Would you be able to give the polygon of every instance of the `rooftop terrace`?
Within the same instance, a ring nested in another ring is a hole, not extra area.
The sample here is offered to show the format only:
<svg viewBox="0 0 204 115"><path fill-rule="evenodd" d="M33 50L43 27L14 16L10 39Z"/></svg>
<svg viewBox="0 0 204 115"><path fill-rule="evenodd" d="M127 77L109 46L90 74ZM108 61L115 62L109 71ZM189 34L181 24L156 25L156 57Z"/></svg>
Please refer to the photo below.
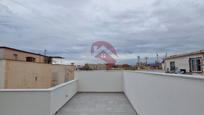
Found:
<svg viewBox="0 0 204 115"><path fill-rule="evenodd" d="M122 93L77 93L73 98L60 109L56 115L136 115L136 113L129 102L125 95Z"/></svg>
<svg viewBox="0 0 204 115"><path fill-rule="evenodd" d="M70 81L48 89L0 89L0 115L203 115L204 113L204 98L204 80L203 76L184 75L174 74L147 72L121 71L75 71L75 80Z"/></svg>

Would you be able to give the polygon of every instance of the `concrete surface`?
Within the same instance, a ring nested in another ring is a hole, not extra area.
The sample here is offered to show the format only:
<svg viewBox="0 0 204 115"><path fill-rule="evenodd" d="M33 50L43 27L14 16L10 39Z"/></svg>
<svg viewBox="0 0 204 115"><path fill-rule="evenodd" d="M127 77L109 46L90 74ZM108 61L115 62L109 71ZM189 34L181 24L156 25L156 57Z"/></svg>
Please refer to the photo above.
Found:
<svg viewBox="0 0 204 115"><path fill-rule="evenodd" d="M74 80L70 81L48 89L0 89L0 115L54 115L56 112L57 111L77 93L77 80Z"/></svg>
<svg viewBox="0 0 204 115"><path fill-rule="evenodd" d="M123 71L108 71L102 70L100 71L76 71L75 74L76 79L78 79L78 91L81 92L107 92L105 93L110 92L110 93L117 92L123 92Z"/></svg>
<svg viewBox="0 0 204 115"><path fill-rule="evenodd" d="M56 115L137 115L133 108L132 107L123 93L78 93L67 103L60 109Z"/></svg>
<svg viewBox="0 0 204 115"><path fill-rule="evenodd" d="M136 72L124 71L124 92L128 98L139 115L204 115L204 98L203 100L204 94L204 78L200 76L195 76L175 74L158 73L148 72Z"/></svg>

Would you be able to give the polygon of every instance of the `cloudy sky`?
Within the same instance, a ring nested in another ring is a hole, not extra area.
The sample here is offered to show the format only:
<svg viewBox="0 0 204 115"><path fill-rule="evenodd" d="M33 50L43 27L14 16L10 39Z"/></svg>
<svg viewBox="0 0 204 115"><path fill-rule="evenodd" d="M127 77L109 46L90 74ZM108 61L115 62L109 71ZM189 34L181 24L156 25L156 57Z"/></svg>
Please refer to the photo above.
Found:
<svg viewBox="0 0 204 115"><path fill-rule="evenodd" d="M197 50L204 49L204 0L0 0L0 46L7 46L35 52L42 53L44 49L48 50L48 55L56 55L63 56L71 62L80 63L88 62L89 63L101 63L103 62L93 58L93 57L90 53L91 44L96 41L100 40L109 42L114 46L118 53L118 57L116 57L118 63L128 63L132 64L135 63L138 55L142 57L148 56L152 61L157 52L162 58L166 51L169 55L174 53L187 52Z"/></svg>

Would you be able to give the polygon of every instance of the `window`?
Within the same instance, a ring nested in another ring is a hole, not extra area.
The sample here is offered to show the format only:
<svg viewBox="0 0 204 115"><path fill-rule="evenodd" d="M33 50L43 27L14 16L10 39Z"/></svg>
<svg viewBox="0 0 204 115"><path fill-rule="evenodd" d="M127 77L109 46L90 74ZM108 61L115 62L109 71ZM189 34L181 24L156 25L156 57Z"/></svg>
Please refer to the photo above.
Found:
<svg viewBox="0 0 204 115"><path fill-rule="evenodd" d="M26 61L29 62L35 62L35 58L31 57L26 57Z"/></svg>
<svg viewBox="0 0 204 115"><path fill-rule="evenodd" d="M170 61L170 71L174 72L176 70L175 63L173 60L171 63Z"/></svg>
<svg viewBox="0 0 204 115"><path fill-rule="evenodd" d="M197 58L190 58L189 62L190 66L190 71L193 72L202 72L201 63L201 58L199 57Z"/></svg>

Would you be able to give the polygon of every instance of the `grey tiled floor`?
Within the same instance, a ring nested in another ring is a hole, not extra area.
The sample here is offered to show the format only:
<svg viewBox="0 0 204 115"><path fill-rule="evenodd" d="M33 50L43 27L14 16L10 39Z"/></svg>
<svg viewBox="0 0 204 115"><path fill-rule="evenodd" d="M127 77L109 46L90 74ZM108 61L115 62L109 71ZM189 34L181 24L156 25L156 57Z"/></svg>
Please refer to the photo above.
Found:
<svg viewBox="0 0 204 115"><path fill-rule="evenodd" d="M133 108L132 107L123 93L78 93L66 104L60 109L56 115L137 115Z"/></svg>

